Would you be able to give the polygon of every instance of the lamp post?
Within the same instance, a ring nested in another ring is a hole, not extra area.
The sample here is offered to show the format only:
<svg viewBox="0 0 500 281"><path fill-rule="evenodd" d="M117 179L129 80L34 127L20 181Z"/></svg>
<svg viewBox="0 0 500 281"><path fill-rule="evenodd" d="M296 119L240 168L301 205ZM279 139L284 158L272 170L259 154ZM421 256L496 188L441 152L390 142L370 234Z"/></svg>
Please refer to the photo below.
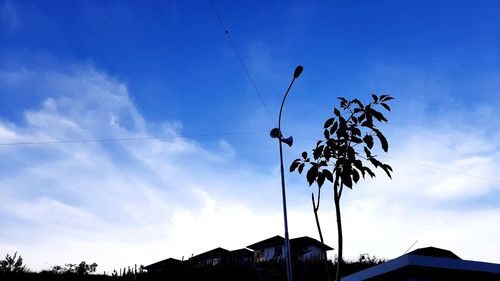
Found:
<svg viewBox="0 0 500 281"><path fill-rule="evenodd" d="M285 186L284 169L283 160L282 143L285 143L291 147L293 143L293 137L284 138L281 131L281 119L283 106L286 98L295 80L299 77L303 70L303 67L299 65L296 68L294 72L293 78L285 94L279 111L278 128L273 128L270 133L271 137L279 140L280 166L281 177L282 193L283 209L284 219L285 241L285 253L287 269L287 281L292 281L292 268L289 237L288 232L287 210L286 205L286 197Z"/></svg>

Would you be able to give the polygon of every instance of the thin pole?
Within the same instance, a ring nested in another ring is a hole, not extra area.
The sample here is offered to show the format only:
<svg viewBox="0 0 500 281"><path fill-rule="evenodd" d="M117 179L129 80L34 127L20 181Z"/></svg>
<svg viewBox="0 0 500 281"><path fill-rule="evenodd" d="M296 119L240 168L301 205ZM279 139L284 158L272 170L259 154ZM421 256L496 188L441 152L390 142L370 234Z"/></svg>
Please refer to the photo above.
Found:
<svg viewBox="0 0 500 281"><path fill-rule="evenodd" d="M283 157L282 152L282 144L281 139L279 142L280 160L281 179L282 185L282 191L283 209L284 217L285 239L285 253L287 269L287 279L288 281L292 281L292 269L290 249L288 229L287 215L286 198L285 184L284 173Z"/></svg>
<svg viewBox="0 0 500 281"><path fill-rule="evenodd" d="M281 119L283 106L286 98L296 78L295 76L291 82L286 92L281 105L279 114L278 129L280 134L279 138L280 166L282 189L283 212L284 216L285 240L285 252L287 271L287 281L292 281L292 265L291 258L289 237L288 230L287 212L286 201L286 191L285 187L284 166L283 162L282 141L283 137L281 133Z"/></svg>

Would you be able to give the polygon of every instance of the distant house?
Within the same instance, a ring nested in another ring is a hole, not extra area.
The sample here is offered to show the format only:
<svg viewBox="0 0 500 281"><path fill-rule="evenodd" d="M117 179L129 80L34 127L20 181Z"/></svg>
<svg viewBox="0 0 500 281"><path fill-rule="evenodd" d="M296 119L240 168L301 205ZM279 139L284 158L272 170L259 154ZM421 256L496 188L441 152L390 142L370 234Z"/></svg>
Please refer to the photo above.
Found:
<svg viewBox="0 0 500 281"><path fill-rule="evenodd" d="M170 271L177 270L181 264L181 261L173 258L169 258L164 260L148 265L144 267L147 271L149 273L157 273Z"/></svg>
<svg viewBox="0 0 500 281"><path fill-rule="evenodd" d="M227 250L219 247L214 249L197 255L190 258L189 260L193 263L195 267L200 267L215 266L223 264L227 262L227 259L230 252L230 251Z"/></svg>
<svg viewBox="0 0 500 281"><path fill-rule="evenodd" d="M350 275L342 278L342 281L381 281L385 280L416 281L433 281L437 280L442 281L468 280L481 281L496 281L500 280L500 264L463 260L452 252L447 250L431 247L426 248L421 248L392 260Z"/></svg>
<svg viewBox="0 0 500 281"><path fill-rule="evenodd" d="M274 261L272 260L278 261L284 258L284 238L278 235L250 245L246 247L254 251L254 262L257 263L269 261Z"/></svg>
<svg viewBox="0 0 500 281"><path fill-rule="evenodd" d="M300 261L317 260L321 260L326 259L326 252L334 249L326 245L322 246L320 241L317 240L310 237L305 236L303 237L295 238L290 240L291 248L292 259L295 259Z"/></svg>
<svg viewBox="0 0 500 281"><path fill-rule="evenodd" d="M333 249L325 244L323 248L319 241L310 237L303 237L295 238L290 240L291 253L292 259L298 261L317 260L326 259L326 252ZM278 235L273 237L263 240L246 247L253 250L254 250L254 262L256 263L272 261L282 261L285 257L285 247L284 249L285 239Z"/></svg>
<svg viewBox="0 0 500 281"><path fill-rule="evenodd" d="M229 252L228 259L230 264L233 265L242 267L246 267L250 266L253 262L253 251L250 250L245 248L241 248L243 249L234 250Z"/></svg>

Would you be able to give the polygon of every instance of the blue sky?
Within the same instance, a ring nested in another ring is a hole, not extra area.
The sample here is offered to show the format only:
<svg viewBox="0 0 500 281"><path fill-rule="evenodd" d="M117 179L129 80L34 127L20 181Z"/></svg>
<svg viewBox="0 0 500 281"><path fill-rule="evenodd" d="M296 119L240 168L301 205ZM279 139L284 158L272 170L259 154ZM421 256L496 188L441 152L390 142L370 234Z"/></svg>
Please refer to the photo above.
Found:
<svg viewBox="0 0 500 281"><path fill-rule="evenodd" d="M447 248L466 259L500 262L500 248L494 243L500 234L499 130L500 73L498 1L455 1L214 1L226 27L262 97L265 107L249 80L209 1L153 1L145 5L135 1L0 1L0 254L20 252L33 269L83 260L98 263L101 271L133 264L148 264L167 257L183 258L217 247L235 249L281 233L281 204L277 146L267 135L277 117L282 97L296 65L304 65L304 72L295 84L284 108L283 129L296 137L293 148L284 150L287 163L312 147L339 96L367 100L372 92L395 96L385 129L391 148L385 159L395 169L392 182L380 174L343 194L346 256L356 259L362 252L393 259L401 254L412 244ZM309 200L311 191L302 176L287 174L291 236L317 236ZM336 248L333 209L327 190L321 212L327 243ZM156 138L171 138L129 141L64 143L36 145L4 145L10 143L121 138Z"/></svg>

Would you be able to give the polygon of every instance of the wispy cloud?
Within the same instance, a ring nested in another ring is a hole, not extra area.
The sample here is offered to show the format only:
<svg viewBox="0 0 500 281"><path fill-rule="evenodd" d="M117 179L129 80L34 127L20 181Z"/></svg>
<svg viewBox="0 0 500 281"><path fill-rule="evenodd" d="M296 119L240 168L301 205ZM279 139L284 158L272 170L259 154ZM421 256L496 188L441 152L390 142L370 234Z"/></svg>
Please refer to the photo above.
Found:
<svg viewBox="0 0 500 281"><path fill-rule="evenodd" d="M176 137L162 140L0 146L0 221L1 249L8 252L19 251L31 267L38 269L51 265L84 260L99 263L101 271L137 263L149 263L168 257L184 258L220 246L232 249L241 247L282 232L281 201L277 168L263 172L259 164L239 161L239 148L229 140L220 139L217 146L209 149L200 142L182 137L182 122L173 119L155 125L144 118L131 97L126 84L95 68L86 66L42 71L23 69L0 72L0 81L13 93L28 84L43 97L38 105L25 109L22 121L0 120L0 143L6 143L77 139L165 136ZM495 220L500 214L500 204L476 204L500 193L497 182L415 165L410 162L446 169L494 180L499 169L498 136L480 129L466 132L449 127L424 126L419 123L404 128L398 127L391 131L392 155L387 160L395 169L393 181L386 180L382 175L344 193L346 256L354 257L365 252L391 258L399 255L416 240L420 241L418 246L430 245L447 248L466 258L500 262L498 249L484 246L484 241L494 241L500 232ZM308 194L304 180L292 175L289 180L290 232L292 236L308 235L317 237ZM329 192L326 187L321 213L327 243L335 247L334 220Z"/></svg>
<svg viewBox="0 0 500 281"><path fill-rule="evenodd" d="M175 121L154 127L162 129L152 133L177 137L166 140L157 140L103 143L95 142L85 143L5 146L1 148L3 169L12 173L3 173L1 177L1 195L2 236L9 239L3 241L2 248L24 252L28 262L40 267L40 262L64 263L63 256L56 256L49 251L37 252L38 247L69 247L66 256L76 256L82 244L94 242L104 250L118 242L114 237L122 237L124 245L135 244L122 247L121 254L114 252L113 256L127 256L121 260L109 257L113 251L109 251L107 260L94 253L85 258L98 260L105 268L126 261L130 264L143 261L151 261L151 255L160 258L164 255L178 256L187 251L194 251L199 248L181 244L177 239L193 244L184 238L186 229L200 224L197 218L202 214L204 224L213 226L213 231L222 228L223 220L210 211L215 207L210 195L227 188L214 179L218 169L228 169L221 164L224 157L233 158L236 152L227 141L221 140L219 149L214 152L208 151L194 141L179 137L179 127ZM39 107L26 110L23 123L15 124L5 120L0 122L1 142L5 143L125 137L151 137L149 126L139 113L130 98L126 86L106 75L91 68L78 68L68 72L45 72L21 71L17 73L1 73L2 80L14 77L19 85L27 83L36 88L44 88L47 96ZM172 247L147 253L143 249L152 249L158 243ZM228 202L217 201L217 209L226 209ZM24 229L32 229L31 234L17 235ZM192 229L192 237L198 234L202 229ZM203 239L201 243L209 245L209 239ZM234 208L245 209L236 202ZM137 249L144 255L134 255ZM230 219L237 220L235 212ZM262 180L255 176L256 184Z"/></svg>

